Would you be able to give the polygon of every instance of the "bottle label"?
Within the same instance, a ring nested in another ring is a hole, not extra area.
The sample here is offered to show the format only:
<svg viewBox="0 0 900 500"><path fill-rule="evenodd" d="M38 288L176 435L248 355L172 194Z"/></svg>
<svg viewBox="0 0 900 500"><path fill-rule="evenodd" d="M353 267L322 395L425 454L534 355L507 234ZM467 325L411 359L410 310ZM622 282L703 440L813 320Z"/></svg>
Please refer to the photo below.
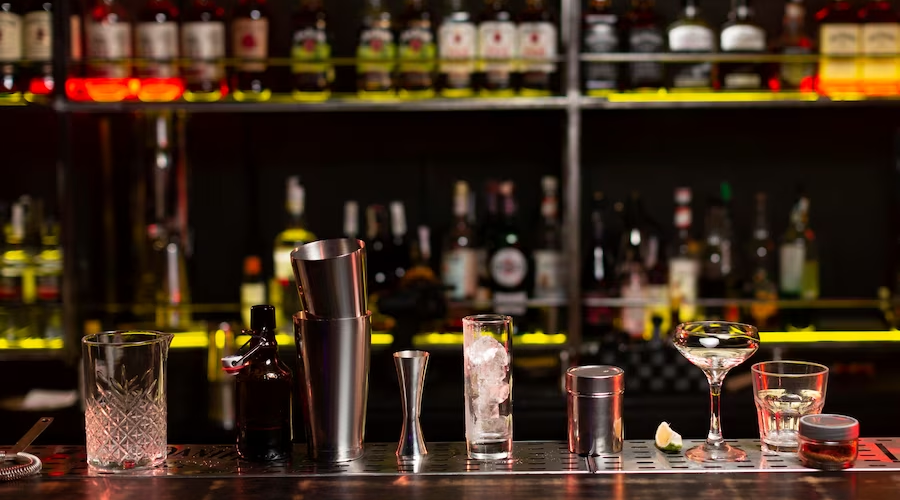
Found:
<svg viewBox="0 0 900 500"><path fill-rule="evenodd" d="M535 275L535 284L534 295L538 297L550 297L561 298L565 296L565 262L563 258L562 252L555 250L536 250L534 253Z"/></svg>
<svg viewBox="0 0 900 500"><path fill-rule="evenodd" d="M311 27L294 31L291 55L293 60L292 73L314 73L318 74L329 73L331 69L327 62L331 57L331 48L324 30Z"/></svg>
<svg viewBox="0 0 900 500"><path fill-rule="evenodd" d="M379 28L364 30L360 36L360 42L357 48L357 58L361 61L358 65L358 73L365 75L366 86L371 85L372 90L389 90L391 82L392 63L396 56L396 47L393 36L390 30Z"/></svg>
<svg viewBox="0 0 900 500"><path fill-rule="evenodd" d="M136 24L136 52L138 57L144 60L145 66L137 68L142 76L154 78L169 78L177 75L177 68L175 64L158 64L151 61L174 61L178 56L178 25L174 22L165 22L161 23L150 22Z"/></svg>
<svg viewBox="0 0 900 500"><path fill-rule="evenodd" d="M50 61L52 58L52 20L51 13L46 11L38 11L26 14L24 18L24 57L31 61Z"/></svg>
<svg viewBox="0 0 900 500"><path fill-rule="evenodd" d="M48 275L40 275L36 276L36 295L38 300L42 302L59 302L61 297L60 275L56 274L52 274Z"/></svg>
<svg viewBox="0 0 900 500"><path fill-rule="evenodd" d="M862 52L868 55L895 55L900 53L900 23L867 23L862 26ZM892 85L896 83L899 68L897 58L887 57L867 58L863 65L863 79L868 82L879 81Z"/></svg>
<svg viewBox="0 0 900 500"><path fill-rule="evenodd" d="M237 65L238 71L253 72L264 72L267 67L266 60L268 56L268 41L269 23L267 18L256 19L240 18L233 21L232 26L232 41L234 57L244 61Z"/></svg>
<svg viewBox="0 0 900 500"><path fill-rule="evenodd" d="M495 292L493 295L493 303L494 311L499 314L518 315L524 315L527 311L527 294L524 290L520 292Z"/></svg>
<svg viewBox="0 0 900 500"><path fill-rule="evenodd" d="M669 49L673 52L713 52L715 49L713 33L709 28L703 26L693 25L686 25L673 28L669 33Z"/></svg>
<svg viewBox="0 0 900 500"><path fill-rule="evenodd" d="M17 14L6 12L0 12L0 61L19 61L22 57L22 18Z"/></svg>
<svg viewBox="0 0 900 500"><path fill-rule="evenodd" d="M457 248L446 253L443 264L443 268L444 284L450 288L448 294L452 299L459 300L474 297L477 287L478 271L477 266L478 264L476 251L469 248Z"/></svg>
<svg viewBox="0 0 900 500"><path fill-rule="evenodd" d="M440 72L447 75L445 85L450 88L466 88L471 86L471 74L475 71L476 41L476 26L472 23L463 22L459 23L444 23L440 28L438 34L438 47L441 59Z"/></svg>
<svg viewBox="0 0 900 500"><path fill-rule="evenodd" d="M276 247L273 253L274 274L275 280L293 280L293 273L291 259L291 254L294 248L286 247Z"/></svg>
<svg viewBox="0 0 900 500"><path fill-rule="evenodd" d="M127 23L106 23L90 22L87 26L87 58L94 60L120 60L130 58L132 54L131 43L131 25ZM124 78L129 76L129 67L127 61L117 64L93 62L91 66L93 76L109 78Z"/></svg>
<svg viewBox="0 0 900 500"><path fill-rule="evenodd" d="M801 291L804 265L806 257L806 252L805 245L801 242L794 243L786 243L781 246L780 253L780 287L783 292L794 294L799 294Z"/></svg>
<svg viewBox="0 0 900 500"><path fill-rule="evenodd" d="M695 303L698 295L698 283L700 271L700 266L698 261L694 259L675 257L670 260L669 267L669 290L670 298L679 304L679 316L682 321L691 321L696 315L696 307Z"/></svg>
<svg viewBox="0 0 900 500"><path fill-rule="evenodd" d="M519 53L522 63L522 72L535 72L552 73L555 68L555 63L546 60L557 57L557 33L556 28L552 23L544 22L527 22L520 24L518 29Z"/></svg>
<svg viewBox="0 0 900 500"><path fill-rule="evenodd" d="M508 247L499 250L491 257L490 262L491 277L493 278L494 282L504 288L514 288L519 286L523 283L528 272L528 263L526 258L522 251L516 248Z"/></svg>
<svg viewBox="0 0 900 500"><path fill-rule="evenodd" d="M81 61L83 57L82 30L82 17L73 14L70 18L70 47L71 57L73 61Z"/></svg>
<svg viewBox="0 0 900 500"><path fill-rule="evenodd" d="M824 55L855 56L859 51L859 47L860 29L858 24L854 23L847 23L845 24L823 24L820 29L820 52Z"/></svg>
<svg viewBox="0 0 900 500"><path fill-rule="evenodd" d="M627 305L622 307L622 328L629 336L636 337L642 337L645 327L645 307L641 303L645 298L645 285L642 284L638 273L630 273L630 276L623 285L621 291L621 297L627 301L631 301L638 302L638 305Z"/></svg>
<svg viewBox="0 0 900 500"><path fill-rule="evenodd" d="M726 74L724 78L724 87L727 89L758 89L762 87L762 77L757 73L750 73L737 72Z"/></svg>
<svg viewBox="0 0 900 500"><path fill-rule="evenodd" d="M510 74L514 69L515 60L517 56L516 28L513 22L507 22L490 21L481 23L478 28L478 50L480 70L484 72L490 85L494 87L509 87Z"/></svg>
<svg viewBox="0 0 900 500"><path fill-rule="evenodd" d="M762 52L766 50L766 36L764 30L758 27L750 25L735 25L729 27L722 31L721 36L721 50L725 52Z"/></svg>
<svg viewBox="0 0 900 500"><path fill-rule="evenodd" d="M662 52L664 45L664 39L661 32L655 27L637 28L631 30L629 37L629 45L631 52L648 53L653 53ZM633 87L650 86L658 86L662 84L663 68L662 63L652 62L636 62L630 64L630 71L631 83Z"/></svg>
<svg viewBox="0 0 900 500"><path fill-rule="evenodd" d="M432 32L428 29L420 27L412 27L401 31L399 38L399 57L401 61L399 72L430 72L435 58L437 50Z"/></svg>
<svg viewBox="0 0 900 500"><path fill-rule="evenodd" d="M23 301L22 290L22 280L21 275L7 273L4 269L4 272L0 273L0 302L5 302L20 303Z"/></svg>
<svg viewBox="0 0 900 500"><path fill-rule="evenodd" d="M598 54L617 52L619 43L618 36L615 26L616 16L589 16L586 21L584 44L584 49L587 53ZM614 90L618 83L618 65L611 63L592 63L585 64L585 86L588 91L597 91Z"/></svg>
<svg viewBox="0 0 900 500"><path fill-rule="evenodd" d="M201 81L206 80L215 81L224 78L224 66L221 60L225 57L225 25L221 22L193 22L185 23L182 27L182 48L185 57L191 61L188 71L188 78L192 81Z"/></svg>

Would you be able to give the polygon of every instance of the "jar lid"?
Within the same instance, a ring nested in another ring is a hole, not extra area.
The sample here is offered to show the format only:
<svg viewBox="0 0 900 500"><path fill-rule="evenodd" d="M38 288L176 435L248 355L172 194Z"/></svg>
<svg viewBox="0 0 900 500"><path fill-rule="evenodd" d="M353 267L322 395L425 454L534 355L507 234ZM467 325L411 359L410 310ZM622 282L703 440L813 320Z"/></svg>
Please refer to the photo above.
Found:
<svg viewBox="0 0 900 500"><path fill-rule="evenodd" d="M589 365L570 368L566 373L566 386L567 392L576 394L593 395L618 394L624 392L624 372L620 367L601 365Z"/></svg>
<svg viewBox="0 0 900 500"><path fill-rule="evenodd" d="M808 439L820 441L840 441L853 440L859 438L859 422L854 418L846 416L833 414L822 414L818 415L806 415L801 417L799 421L799 435Z"/></svg>

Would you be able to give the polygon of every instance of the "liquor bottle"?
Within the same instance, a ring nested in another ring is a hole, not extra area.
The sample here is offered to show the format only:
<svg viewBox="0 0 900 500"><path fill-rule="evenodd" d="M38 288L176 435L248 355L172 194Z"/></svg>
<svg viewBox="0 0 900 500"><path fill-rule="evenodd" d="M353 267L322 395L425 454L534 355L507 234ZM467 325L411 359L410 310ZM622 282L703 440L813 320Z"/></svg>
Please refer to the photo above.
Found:
<svg viewBox="0 0 900 500"><path fill-rule="evenodd" d="M643 214L639 194L632 193L624 207L624 228L622 232L616 272L621 298L630 303L623 306L621 312L622 328L629 338L635 340L643 338L646 330L646 308L644 304L648 279L642 256L642 250L644 243L646 232L641 218Z"/></svg>
<svg viewBox="0 0 900 500"><path fill-rule="evenodd" d="M403 202L399 201L392 201L390 206L392 245L389 251L390 255L391 265L393 280L398 280L402 278L407 270L410 266L410 252L409 243L407 239L407 225L405 209Z"/></svg>
<svg viewBox="0 0 900 500"><path fill-rule="evenodd" d="M18 101L22 98L21 77L23 49L22 44L23 21L18 2L0 2L0 102L5 101L13 102Z"/></svg>
<svg viewBox="0 0 900 500"><path fill-rule="evenodd" d="M256 255L248 256L244 259L243 277L240 288L240 298L242 318L245 327L249 328L251 324L251 307L266 301L266 288L265 281L262 275L262 263L260 258Z"/></svg>
<svg viewBox="0 0 900 500"><path fill-rule="evenodd" d="M38 331L42 333L43 337L48 339L59 338L63 337L62 312L61 306L62 295L63 253L59 238L60 234L60 226L54 219L41 217L35 220L42 221L39 229L40 246L34 257L34 270L35 296L39 314L39 324Z"/></svg>
<svg viewBox="0 0 900 500"><path fill-rule="evenodd" d="M777 306L778 290L774 280L774 271L775 247L769 229L766 206L767 199L765 193L756 193L756 211L752 242L750 249L751 274L749 285L749 295L754 301L750 308L750 314L753 319L753 324L761 329L770 329L774 327L774 319L777 313Z"/></svg>
<svg viewBox="0 0 900 500"><path fill-rule="evenodd" d="M52 92L54 85L52 70L53 25L52 19L55 2L47 0L29 0L26 5L23 20L23 55L26 62L25 73L28 79L28 84L24 85L27 99L32 101L36 95L46 95Z"/></svg>
<svg viewBox="0 0 900 500"><path fill-rule="evenodd" d="M520 76L520 90L523 95L530 96L542 96L549 95L554 86L557 73L555 59L557 55L557 31L555 18L548 9L545 0L526 0L526 6L519 16L519 20L517 37L519 44L519 56L521 61Z"/></svg>
<svg viewBox="0 0 900 500"><path fill-rule="evenodd" d="M418 226L416 232L417 238L410 244L410 266L401 281L401 287L421 286L426 284L440 286L440 281L431 265L431 261L432 255L430 237L430 228L427 226ZM430 305L425 308L429 310L433 309L437 310L439 306L432 306ZM442 298L434 302L443 305L444 302ZM446 317L442 313L441 318Z"/></svg>
<svg viewBox="0 0 900 500"><path fill-rule="evenodd" d="M868 95L879 96L897 95L900 81L900 62L895 56L900 53L900 20L891 2L887 0L870 0L859 10L859 19L862 24L861 31L861 47L864 57L862 63L861 83L863 92Z"/></svg>
<svg viewBox="0 0 900 500"><path fill-rule="evenodd" d="M610 249L610 242L606 219L607 208L604 194L600 191L593 194L592 208L590 216L591 226L591 237L584 268L583 286L586 290L585 297L589 299L605 299L618 296L615 284L614 256ZM601 335L608 332L612 328L614 320L613 310L607 306L592 306L585 307L585 325L595 330Z"/></svg>
<svg viewBox="0 0 900 500"><path fill-rule="evenodd" d="M247 360L236 376L235 385L236 394L235 401L237 432L237 450L242 459L259 461L271 461L289 458L292 450L291 427L291 391L292 373L279 358L276 337L275 307L268 305L256 305L251 308L251 338L247 347L257 349Z"/></svg>
<svg viewBox="0 0 900 500"><path fill-rule="evenodd" d="M819 273L818 256L814 233L809 226L809 198L801 194L792 210L788 227L785 233L780 250L779 257L780 262L779 281L780 295L786 299L796 299L813 300L819 298ZM785 313L789 327L800 329L808 328L812 322L810 311L802 309L795 309Z"/></svg>
<svg viewBox="0 0 900 500"><path fill-rule="evenodd" d="M233 90L234 98L239 101L267 101L271 96L271 91L268 80L269 32L269 17L267 0L240 0L233 13L232 26L232 56L237 60L234 75Z"/></svg>
<svg viewBox="0 0 900 500"><path fill-rule="evenodd" d="M729 19L723 26L720 37L720 46L723 53L744 54L763 54L767 51L766 34L762 27L755 23L749 0L733 0L732 8L729 14ZM766 82L765 65L761 63L742 63L722 63L719 67L719 85L722 90L762 90Z"/></svg>
<svg viewBox="0 0 900 500"><path fill-rule="evenodd" d="M86 92L89 98L96 101L118 101L134 97L131 82L132 33L130 20L126 10L117 0L96 0L87 17L85 29L86 37L87 81L85 82Z"/></svg>
<svg viewBox="0 0 900 500"><path fill-rule="evenodd" d="M346 238L357 239L359 236L359 212L358 203L351 200L344 203L344 216L343 233Z"/></svg>
<svg viewBox="0 0 900 500"><path fill-rule="evenodd" d="M315 240L316 236L307 229L305 218L305 191L298 176L292 176L287 178L286 199L287 225L285 229L277 235L274 245L273 256L274 281L269 290L270 300L280 312L281 325L290 330L291 320L291 315L300 310L299 298L292 268L290 255L293 250L299 246Z"/></svg>
<svg viewBox="0 0 900 500"><path fill-rule="evenodd" d="M678 321L692 321L696 316L696 302L698 295L698 285L700 273L699 245L693 238L691 233L692 219L692 192L690 188L676 188L674 197L676 205L674 219L677 235L670 255L668 280L669 286L669 295L673 308L673 314L677 314Z"/></svg>
<svg viewBox="0 0 900 500"><path fill-rule="evenodd" d="M424 0L406 0L404 9L398 20L398 50L400 62L398 69L398 88L400 97L409 98L426 98L434 96L434 76L436 52L436 45L433 31L432 16Z"/></svg>
<svg viewBox="0 0 900 500"><path fill-rule="evenodd" d="M383 4L381 0L366 0L366 6L360 31L357 49L357 92L360 97L376 99L390 97L394 94L393 74L397 50L393 32L391 28L391 14Z"/></svg>
<svg viewBox="0 0 900 500"><path fill-rule="evenodd" d="M480 16L478 27L478 53L479 69L476 75L479 94L488 97L506 97L514 95L516 87L515 76L515 67L518 56L518 44L516 25L506 0L486 0L485 6Z"/></svg>
<svg viewBox="0 0 900 500"><path fill-rule="evenodd" d="M446 8L441 25L438 31L438 49L440 60L438 80L438 86L443 97L468 97L473 95L476 49L477 31L470 14L466 9L464 0L447 0Z"/></svg>
<svg viewBox="0 0 900 500"><path fill-rule="evenodd" d="M476 295L478 283L478 265L475 238L475 233L469 222L469 185L464 181L457 181L455 185L453 209L454 215L454 223L448 232L444 244L442 270L443 283L448 287L447 294L450 299L457 300L473 299Z"/></svg>
<svg viewBox="0 0 900 500"><path fill-rule="evenodd" d="M583 21L583 36L582 51L586 54L605 54L620 51L618 17L612 9L612 0L590 0ZM619 87L619 64L605 62L588 62L583 64L585 90L588 96L601 96L616 91Z"/></svg>
<svg viewBox="0 0 900 500"><path fill-rule="evenodd" d="M229 93L225 69L226 43L225 10L213 0L192 0L185 12L182 28L182 53L188 61L185 71L185 99L194 102L208 102L217 101Z"/></svg>
<svg viewBox="0 0 900 500"><path fill-rule="evenodd" d="M781 54L789 56L794 55L800 56L813 54L814 48L814 42L807 32L805 26L806 10L802 0L789 0L785 5L785 11L783 19L782 32L776 48ZM815 87L814 81L816 69L815 64L800 62L796 63L781 63L777 85L769 84L773 90L779 89L808 91L813 91Z"/></svg>
<svg viewBox="0 0 900 500"><path fill-rule="evenodd" d="M514 197L514 185L512 181L505 181L499 185L499 193L502 199L503 208L501 218L490 243L488 261L494 307L498 312L513 315L525 314L527 297L529 266L524 244L516 222L516 205Z"/></svg>
<svg viewBox="0 0 900 500"><path fill-rule="evenodd" d="M565 264L562 252L562 230L559 218L558 183L557 177L547 176L542 179L542 186L544 194L541 206L541 217L535 242L533 255L534 265L534 297L562 299L566 293Z"/></svg>
<svg viewBox="0 0 900 500"><path fill-rule="evenodd" d="M699 293L701 297L708 299L721 300L734 295L734 246L726 207L722 199L713 199L710 203L705 220L705 240L699 284ZM706 318L712 320L724 320L729 313L729 308L718 305L706 307L705 312Z"/></svg>
<svg viewBox="0 0 900 500"><path fill-rule="evenodd" d="M33 276L32 252L26 242L26 216L27 204L20 201L11 205L9 224L5 229L5 243L0 254L0 306L9 311L7 320L5 325L0 325L3 329L0 334L8 340L31 337L31 324L26 305L31 302L29 289Z"/></svg>
<svg viewBox="0 0 900 500"><path fill-rule="evenodd" d="M384 206L380 205L368 206L366 211L367 225L367 236L366 240L367 258L368 290L371 294L389 289L393 282L393 271L390 252L392 240L389 230L387 213Z"/></svg>
<svg viewBox="0 0 900 500"><path fill-rule="evenodd" d="M671 307L669 295L669 279L668 262L666 258L662 230L646 209L641 200L637 199L638 208L641 214L639 219L642 223L641 256L647 278L646 286L643 291L643 296L647 303L645 314L644 340L651 340L655 334L669 330L671 315Z"/></svg>
<svg viewBox="0 0 900 500"><path fill-rule="evenodd" d="M138 18L136 29L137 74L142 80L138 98L143 101L169 101L179 98L183 92L184 82L180 79L177 61L179 54L179 36L178 32L179 14L178 8L169 0L148 0Z"/></svg>
<svg viewBox="0 0 900 500"><path fill-rule="evenodd" d="M495 180L488 180L484 186L483 200L485 205L485 212L482 223L475 226L475 207L474 198L470 196L470 225L476 227L476 240L478 244L476 250L478 274L478 288L476 294L476 301L489 301L491 293L491 279L489 259L490 248L495 240L500 221L500 202L499 183Z"/></svg>
<svg viewBox="0 0 900 500"><path fill-rule="evenodd" d="M856 11L850 0L830 0L828 4L816 13L816 19L819 23L819 48L821 56L819 70L819 90L826 94L854 93L860 90L861 65L858 56L862 47L862 39L861 30Z"/></svg>
<svg viewBox="0 0 900 500"><path fill-rule="evenodd" d="M654 0L632 0L631 7L625 16L624 21L628 51L635 53L662 53L665 49L665 39L662 28L662 21L654 10ZM663 63L658 62L634 62L629 64L629 87L633 90L657 90L665 86Z"/></svg>
<svg viewBox="0 0 900 500"><path fill-rule="evenodd" d="M708 54L716 51L716 45L714 33L706 21L702 18L698 0L684 0L682 10L678 19L668 27L667 37L669 50L673 53L683 53ZM669 73L668 86L670 90L711 90L713 86L713 65L709 62L693 62L684 64L672 64ZM690 194L688 190L688 199Z"/></svg>
<svg viewBox="0 0 900 500"><path fill-rule="evenodd" d="M331 44L329 43L327 17L322 0L301 0L299 8L293 18L293 33L291 54L292 60L293 88L293 98L302 101L322 101L331 96L331 86L334 79L334 68L331 64Z"/></svg>

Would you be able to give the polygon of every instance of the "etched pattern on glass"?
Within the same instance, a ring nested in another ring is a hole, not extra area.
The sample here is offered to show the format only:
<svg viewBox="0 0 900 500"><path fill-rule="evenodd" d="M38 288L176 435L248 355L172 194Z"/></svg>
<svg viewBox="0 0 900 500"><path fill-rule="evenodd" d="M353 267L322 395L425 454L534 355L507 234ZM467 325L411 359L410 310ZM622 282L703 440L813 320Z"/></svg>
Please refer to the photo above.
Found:
<svg viewBox="0 0 900 500"><path fill-rule="evenodd" d="M128 378L122 364L119 377L104 374L102 368L97 368L94 398L87 398L85 415L86 423L86 446L89 463L97 467L123 469L152 466L160 463L166 458L167 412L165 393L158 388L159 381L151 369L140 376Z"/></svg>

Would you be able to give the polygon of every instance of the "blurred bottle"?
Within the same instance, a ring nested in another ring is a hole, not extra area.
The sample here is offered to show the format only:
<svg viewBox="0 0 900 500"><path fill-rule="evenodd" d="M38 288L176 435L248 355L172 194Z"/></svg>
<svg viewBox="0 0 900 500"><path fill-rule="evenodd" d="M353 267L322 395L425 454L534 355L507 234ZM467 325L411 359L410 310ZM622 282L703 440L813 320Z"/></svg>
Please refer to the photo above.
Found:
<svg viewBox="0 0 900 500"><path fill-rule="evenodd" d="M808 197L801 193L791 212L789 224L782 241L779 257L780 263L780 277L779 284L781 297L787 299L816 300L819 296L819 268L817 247L814 233L809 225L809 212L810 202ZM812 327L812 315L808 309L799 308L786 312L788 327L795 329L807 329Z"/></svg>
<svg viewBox="0 0 900 500"><path fill-rule="evenodd" d="M23 32L23 23L21 7L18 2L0 2L0 102L5 101L16 102L22 98L22 68L23 46L22 42Z"/></svg>
<svg viewBox="0 0 900 500"><path fill-rule="evenodd" d="M667 34L669 51L673 53L712 53L716 51L716 44L714 32L702 16L698 0L684 0L682 10L678 19L668 27ZM707 91L713 89L713 64L709 62L695 62L670 65L668 83L669 89L679 89Z"/></svg>
<svg viewBox="0 0 900 500"><path fill-rule="evenodd" d="M390 205L392 244L389 251L391 255L390 257L393 280L398 280L402 279L406 271L410 266L410 243L407 237L407 223L404 203L400 201L392 201Z"/></svg>
<svg viewBox="0 0 900 500"><path fill-rule="evenodd" d="M271 98L271 89L268 80L269 34L270 29L267 0L240 0L233 13L232 20L232 55L237 61L234 73L234 98L239 101L265 101Z"/></svg>
<svg viewBox="0 0 900 500"><path fill-rule="evenodd" d="M619 258L616 271L617 278L620 288L620 297L629 303L623 306L621 312L623 331L632 339L642 339L646 330L646 308L645 304L648 279L642 256L642 250L645 244L646 232L641 218L644 214L639 194L633 191L624 208L624 229L620 243Z"/></svg>
<svg viewBox="0 0 900 500"><path fill-rule="evenodd" d="M226 42L225 11L213 0L192 0L186 9L182 29L182 52L188 63L184 70L185 74L185 99L194 102L210 102L219 100L228 93L228 87L225 68Z"/></svg>
<svg viewBox="0 0 900 500"><path fill-rule="evenodd" d="M382 0L366 0L366 4L356 52L357 60L357 94L363 98L379 98L392 97L394 93L393 74L397 52L397 48L391 26L392 18L388 9L383 5Z"/></svg>
<svg viewBox="0 0 900 500"><path fill-rule="evenodd" d="M862 89L867 95L880 96L892 96L898 94L898 83L900 83L900 60L896 57L900 52L900 19L892 2L885 0L869 0L859 11L859 19L862 24L861 29L861 47L863 55L861 79Z"/></svg>
<svg viewBox="0 0 900 500"><path fill-rule="evenodd" d="M489 249L496 237L500 220L500 202L499 183L495 180L490 180L485 183L484 192L485 213L480 225L476 227L477 240L480 245L476 248L479 282L476 299L480 301L489 301L491 294L491 281L489 265ZM474 215L474 210L470 209L470 216ZM473 224L472 218L469 225Z"/></svg>
<svg viewBox="0 0 900 500"><path fill-rule="evenodd" d="M539 298L564 299L566 294L566 266L563 258L562 247L562 229L559 217L558 179L549 175L542 178L543 198L541 205L541 217L535 242L533 255L535 271L534 287L533 296Z"/></svg>
<svg viewBox="0 0 900 500"><path fill-rule="evenodd" d="M121 3L115 0L94 0L93 6L86 17L86 44L87 74L86 91L90 99L97 101L120 101L134 96L134 92L130 85L132 48L132 29L129 15Z"/></svg>
<svg viewBox="0 0 900 500"><path fill-rule="evenodd" d="M180 77L177 63L179 55L179 10L170 0L147 0L145 5L138 18L136 25L136 54L138 59L137 74L142 80L140 92L137 96L143 101L170 101L179 98L183 92L184 84Z"/></svg>
<svg viewBox="0 0 900 500"><path fill-rule="evenodd" d="M802 0L789 0L785 5L781 36L775 49L782 54L802 56L814 53L814 44L805 27L806 10ZM815 91L816 64L808 63L781 63L776 86L770 84L770 88L776 89L808 91Z"/></svg>
<svg viewBox="0 0 900 500"><path fill-rule="evenodd" d="M653 218L639 199L638 201L641 212L642 234L641 257L647 277L647 285L643 292L647 305L645 309L645 317L644 340L659 339L660 329L668 331L671 318L671 307L669 295L669 280L668 261L665 254L665 246L662 228Z"/></svg>
<svg viewBox="0 0 900 500"><path fill-rule="evenodd" d="M691 235L692 219L692 192L690 188L676 188L674 198L676 203L674 218L677 235L670 254L668 284L669 282L669 295L674 315L678 321L691 321L695 319L697 313L696 309L700 272L699 245Z"/></svg>
<svg viewBox="0 0 900 500"><path fill-rule="evenodd" d="M778 290L774 280L774 270L775 248L769 228L766 205L767 199L765 193L756 193L756 211L753 235L749 258L751 263L750 296L754 301L750 308L750 312L754 325L761 330L775 328L774 320L778 311L777 306Z"/></svg>
<svg viewBox="0 0 900 500"><path fill-rule="evenodd" d="M388 289L393 283L393 270L390 253L392 241L389 229L387 212L382 205L367 206L367 239L366 243L367 253L367 271L368 277L367 286L369 293L377 293Z"/></svg>
<svg viewBox="0 0 900 500"><path fill-rule="evenodd" d="M359 239L359 212L358 203L351 200L344 203L344 218L343 233L346 238Z"/></svg>
<svg viewBox="0 0 900 500"><path fill-rule="evenodd" d="M619 18L613 10L611 0L589 0L583 23L583 52L590 54L603 54L619 52L620 48ZM587 62L583 66L586 93L591 96L600 96L617 90L620 84L619 65L607 62Z"/></svg>
<svg viewBox="0 0 900 500"><path fill-rule="evenodd" d="M716 197L710 201L705 220L705 234L701 273L699 284L699 292L701 297L718 301L722 301L727 297L734 295L734 283L735 277L733 240L727 212L722 199ZM728 320L729 307L717 304L705 307L705 317L709 320Z"/></svg>
<svg viewBox="0 0 900 500"><path fill-rule="evenodd" d="M526 0L525 9L520 13L517 36L519 47L519 56L521 61L520 74L520 90L523 95L530 96L545 96L550 94L556 85L557 67L556 62L552 60L557 57L557 41L558 37L555 19L544 0Z"/></svg>
<svg viewBox="0 0 900 500"><path fill-rule="evenodd" d="M334 79L334 68L330 62L332 54L331 46L329 42L327 17L322 0L301 0L299 8L293 18L292 60L293 88L293 95L295 99L303 101L325 101L331 94L331 86Z"/></svg>
<svg viewBox="0 0 900 500"><path fill-rule="evenodd" d="M432 17L425 0L406 0L404 9L398 20L398 51L400 62L398 68L398 84L399 96L407 98L427 98L435 96L434 81L435 61L437 49L434 37Z"/></svg>
<svg viewBox="0 0 900 500"><path fill-rule="evenodd" d="M830 0L828 4L816 13L816 19L819 23L819 44L821 56L819 70L819 90L826 94L854 93L860 91L861 62L858 56L862 47L861 28L854 5L848 0Z"/></svg>
<svg viewBox="0 0 900 500"><path fill-rule="evenodd" d="M30 316L26 305L33 302L33 253L26 241L27 213L30 199L24 198L11 205L9 224L5 229L5 243L0 260L0 306L5 311L6 320L2 334L9 341L32 336Z"/></svg>
<svg viewBox="0 0 900 500"><path fill-rule="evenodd" d="M486 0L484 8L479 18L477 47L479 68L477 74L477 86L481 95L489 97L507 97L515 94L515 67L518 56L518 49L517 32L512 13L506 0Z"/></svg>
<svg viewBox="0 0 900 500"><path fill-rule="evenodd" d="M440 60L438 83L442 97L468 97L473 96L477 33L472 17L466 8L464 0L447 0L443 19L438 32L438 49Z"/></svg>
<svg viewBox="0 0 900 500"><path fill-rule="evenodd" d="M62 290L63 258L62 247L60 243L60 226L53 218L45 217L42 205L38 205L34 215L36 249L34 259L35 300L38 314L37 327L37 332L45 338L59 338L63 337L62 312Z"/></svg>
<svg viewBox="0 0 900 500"><path fill-rule="evenodd" d="M586 291L585 298L601 300L619 296L615 284L614 256L610 249L610 242L607 225L607 207L603 192L594 193L590 217L591 223L591 239L584 268L585 272L583 287ZM611 307L599 305L590 305L585 308L585 324L590 328L596 329L598 334L602 335L610 330L614 323L614 313Z"/></svg>
<svg viewBox="0 0 900 500"><path fill-rule="evenodd" d="M662 20L655 11L655 0L631 0L631 7L626 14L623 20L627 43L628 51L635 53L662 53L665 49L665 39L662 27ZM629 87L633 90L657 90L665 86L664 74L665 70L661 62L631 62L629 66Z"/></svg>
<svg viewBox="0 0 900 500"><path fill-rule="evenodd" d="M750 0L732 0L732 8L727 22L723 25L720 37L720 48L723 53L744 54L764 54L767 50L766 34L764 29L755 22L753 10L750 5ZM766 81L766 64L750 62L724 63L719 65L720 90L762 90Z"/></svg>
<svg viewBox="0 0 900 500"><path fill-rule="evenodd" d="M432 260L432 252L430 230L429 226L417 226L416 239L409 245L410 255L410 266L401 281L403 286L428 284L439 285L440 283L434 270L431 264Z"/></svg>
<svg viewBox="0 0 900 500"><path fill-rule="evenodd" d="M292 328L291 316L301 309L290 257L291 252L297 247L315 240L316 236L307 229L305 218L305 190L301 183L299 176L289 176L286 182L286 206L287 220L285 229L277 235L273 249L274 279L269 291L271 302L278 312L280 324L289 332Z"/></svg>
<svg viewBox="0 0 900 500"><path fill-rule="evenodd" d="M473 299L476 294L478 283L478 258L475 243L475 234L469 222L469 185L464 181L457 181L455 185L453 209L454 215L454 222L447 235L444 245L442 270L443 282L448 288L447 295L454 300L462 300Z"/></svg>
<svg viewBox="0 0 900 500"><path fill-rule="evenodd" d="M262 265L261 260L257 255L249 256L244 259L243 274L243 278L240 289L241 311L244 328L250 328L251 322L251 307L266 301L266 288L265 281L262 274Z"/></svg>
<svg viewBox="0 0 900 500"><path fill-rule="evenodd" d="M525 245L516 221L517 208L514 196L514 185L512 181L505 181L498 186L503 208L500 220L489 244L489 257L488 257L492 296L495 310L502 314L521 315L525 313L527 298L529 267Z"/></svg>
<svg viewBox="0 0 900 500"><path fill-rule="evenodd" d="M28 83L22 85L27 100L34 100L35 96L50 94L54 87L52 68L53 13L58 0L28 0L25 6L23 20L23 55L26 62L24 73L27 77Z"/></svg>

